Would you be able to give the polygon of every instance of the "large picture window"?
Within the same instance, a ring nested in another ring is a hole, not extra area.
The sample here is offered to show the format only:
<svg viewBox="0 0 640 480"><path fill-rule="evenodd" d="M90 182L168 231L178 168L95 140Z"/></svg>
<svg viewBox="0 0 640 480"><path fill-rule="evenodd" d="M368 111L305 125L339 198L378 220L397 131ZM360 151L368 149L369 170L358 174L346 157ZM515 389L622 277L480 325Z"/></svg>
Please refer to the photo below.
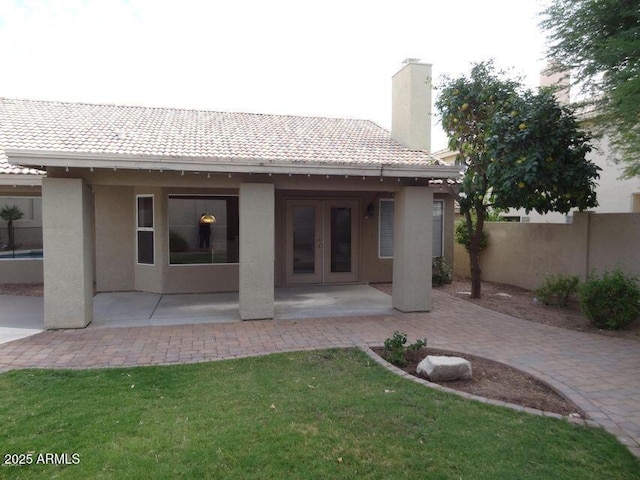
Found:
<svg viewBox="0 0 640 480"><path fill-rule="evenodd" d="M154 208L152 195L139 195L137 198L137 263L154 265Z"/></svg>
<svg viewBox="0 0 640 480"><path fill-rule="evenodd" d="M393 233L394 211L394 199L381 199L379 203L379 258L393 258ZM443 226L444 214L443 201L436 199L433 203L433 218L432 241L432 257L439 257L443 255Z"/></svg>
<svg viewBox="0 0 640 480"><path fill-rule="evenodd" d="M239 255L239 208L237 196L198 196L174 195L168 197L169 231L169 259L171 265L201 264L238 263Z"/></svg>

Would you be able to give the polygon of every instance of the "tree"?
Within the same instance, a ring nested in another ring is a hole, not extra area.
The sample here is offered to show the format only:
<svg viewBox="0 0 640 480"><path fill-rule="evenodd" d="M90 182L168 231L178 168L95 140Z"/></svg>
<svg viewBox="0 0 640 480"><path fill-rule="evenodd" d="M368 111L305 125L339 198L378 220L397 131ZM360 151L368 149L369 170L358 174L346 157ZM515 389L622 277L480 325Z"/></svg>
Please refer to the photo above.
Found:
<svg viewBox="0 0 640 480"><path fill-rule="evenodd" d="M623 176L630 178L640 174L640 7L637 0L556 0L544 11L541 25L549 34L548 58L554 63L553 71L571 69L573 83L581 86L590 99L587 103L596 114L594 120L601 133L608 132L614 147L625 165Z"/></svg>
<svg viewBox="0 0 640 480"><path fill-rule="evenodd" d="M575 208L582 210L596 206L595 183L599 168L584 158L590 150L588 135L578 131L578 123L571 110L558 104L551 89L542 89L536 93L524 89L519 82L506 78L503 72L496 72L491 62L473 64L470 76L444 80L436 105L442 117L442 123L449 138L449 148L459 152L458 158L465 169L460 187L454 193L466 223L472 280L472 298L479 298L481 294L481 272L479 254L482 248L484 223L490 209L524 208L527 212L533 210L543 213L554 211L566 213Z"/></svg>
<svg viewBox="0 0 640 480"><path fill-rule="evenodd" d="M8 230L8 244L10 249L15 249L14 227L13 222L22 218L23 217L23 213L17 206L13 205L12 207L4 206L0 212L0 218L8 222L7 224Z"/></svg>

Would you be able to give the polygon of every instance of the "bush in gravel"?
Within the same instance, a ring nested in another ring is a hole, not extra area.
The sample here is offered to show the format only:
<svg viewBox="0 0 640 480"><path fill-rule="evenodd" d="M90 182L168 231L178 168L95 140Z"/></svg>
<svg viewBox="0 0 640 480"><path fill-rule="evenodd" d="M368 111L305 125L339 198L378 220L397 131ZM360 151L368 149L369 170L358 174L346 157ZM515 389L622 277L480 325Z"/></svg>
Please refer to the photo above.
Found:
<svg viewBox="0 0 640 480"><path fill-rule="evenodd" d="M405 352L409 352L416 351L423 347L425 347L427 343L427 339L418 339L416 342L405 347L407 340L407 335L401 332L395 331L392 337L388 338L384 341L384 347L386 354L386 359L394 365L401 368L407 365L407 361L405 358Z"/></svg>
<svg viewBox="0 0 640 480"><path fill-rule="evenodd" d="M452 283L453 277L452 269L446 261L444 257L434 257L432 265L432 286L440 286Z"/></svg>
<svg viewBox="0 0 640 480"><path fill-rule="evenodd" d="M571 295L576 292L579 284L579 278L574 275L563 275L550 275L546 277L542 286L535 291L537 298L547 305L563 307L567 305L568 300Z"/></svg>
<svg viewBox="0 0 640 480"><path fill-rule="evenodd" d="M611 272L607 272L601 277L593 275L579 287L579 294L581 307L586 317L598 328L610 330L617 330L626 328L629 323L640 316L640 288L637 282L637 278L626 274L619 269L615 269Z"/></svg>

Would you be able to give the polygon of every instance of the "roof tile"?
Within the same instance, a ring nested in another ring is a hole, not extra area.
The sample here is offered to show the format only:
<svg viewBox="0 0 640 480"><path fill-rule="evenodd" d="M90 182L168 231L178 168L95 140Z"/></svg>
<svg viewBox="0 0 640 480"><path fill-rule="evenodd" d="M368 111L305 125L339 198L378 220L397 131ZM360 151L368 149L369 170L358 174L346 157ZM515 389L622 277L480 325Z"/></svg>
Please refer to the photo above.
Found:
<svg viewBox="0 0 640 480"><path fill-rule="evenodd" d="M350 119L220 112L196 110L23 100L0 98L0 168L18 168L7 166L3 148L66 152L120 154L172 157L197 157L211 160L232 158L274 163L294 163L374 165L438 165L437 160L426 152L410 150L392 140L389 132L371 121Z"/></svg>

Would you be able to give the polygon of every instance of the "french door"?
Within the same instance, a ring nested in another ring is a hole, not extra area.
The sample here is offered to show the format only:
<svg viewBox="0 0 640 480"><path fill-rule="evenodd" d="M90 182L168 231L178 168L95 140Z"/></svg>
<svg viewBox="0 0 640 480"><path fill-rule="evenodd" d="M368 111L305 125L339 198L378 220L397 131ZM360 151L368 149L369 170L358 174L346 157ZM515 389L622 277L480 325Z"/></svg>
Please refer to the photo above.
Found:
<svg viewBox="0 0 640 480"><path fill-rule="evenodd" d="M286 200L286 283L291 284L310 284L351 282L358 281L358 200Z"/></svg>

